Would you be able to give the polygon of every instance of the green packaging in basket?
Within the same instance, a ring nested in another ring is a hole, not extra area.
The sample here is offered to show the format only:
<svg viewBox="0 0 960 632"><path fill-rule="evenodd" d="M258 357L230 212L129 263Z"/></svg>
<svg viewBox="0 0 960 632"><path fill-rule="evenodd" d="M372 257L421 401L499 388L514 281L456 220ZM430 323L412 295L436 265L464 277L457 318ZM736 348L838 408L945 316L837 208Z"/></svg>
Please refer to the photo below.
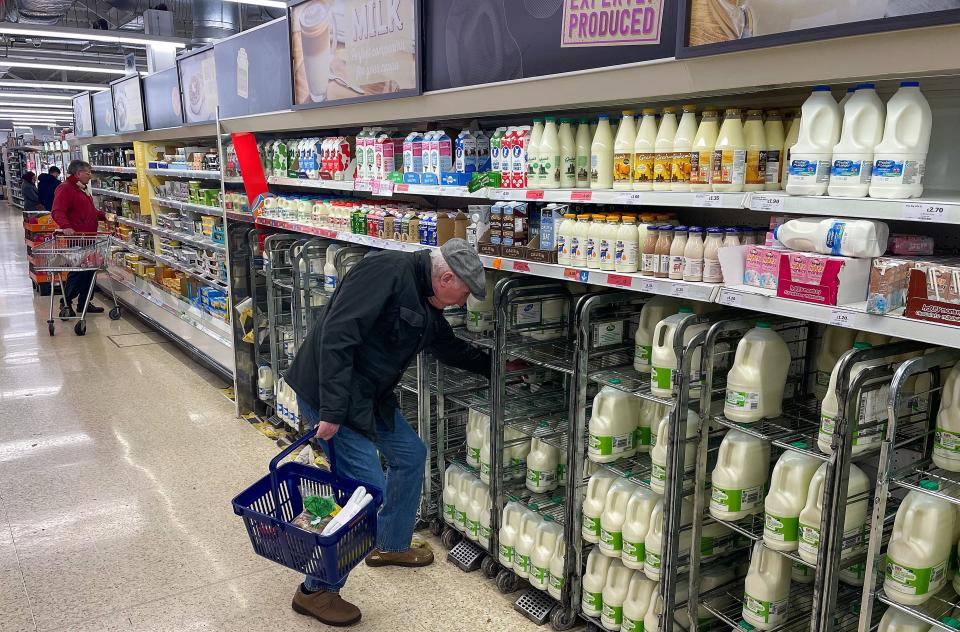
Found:
<svg viewBox="0 0 960 632"><path fill-rule="evenodd" d="M304 498L304 510L294 519L293 524L298 527L310 531L320 533L330 521L341 509L336 503L333 497L329 496L308 496Z"/></svg>

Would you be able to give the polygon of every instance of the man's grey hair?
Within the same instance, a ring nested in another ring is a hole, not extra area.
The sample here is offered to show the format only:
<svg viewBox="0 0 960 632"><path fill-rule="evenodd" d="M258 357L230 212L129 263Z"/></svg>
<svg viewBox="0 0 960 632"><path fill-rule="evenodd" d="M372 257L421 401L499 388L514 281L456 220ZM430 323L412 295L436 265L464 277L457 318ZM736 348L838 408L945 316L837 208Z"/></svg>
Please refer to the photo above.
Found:
<svg viewBox="0 0 960 632"><path fill-rule="evenodd" d="M439 249L431 250L431 271L433 277L438 277L448 271L452 273L459 284L466 288L466 283L452 270Z"/></svg>
<svg viewBox="0 0 960 632"><path fill-rule="evenodd" d="M92 170L90 163L82 160L74 160L69 163L67 170L68 175L76 175L80 171L88 171Z"/></svg>

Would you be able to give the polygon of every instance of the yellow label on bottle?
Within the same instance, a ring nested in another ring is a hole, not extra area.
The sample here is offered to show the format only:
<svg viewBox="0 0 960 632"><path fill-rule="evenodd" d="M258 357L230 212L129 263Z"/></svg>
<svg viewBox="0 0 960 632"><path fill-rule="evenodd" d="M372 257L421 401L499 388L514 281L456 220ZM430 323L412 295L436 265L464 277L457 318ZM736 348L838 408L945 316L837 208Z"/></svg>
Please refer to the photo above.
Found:
<svg viewBox="0 0 960 632"><path fill-rule="evenodd" d="M758 185L765 184L766 180L766 150L748 150L746 154L746 168L745 183Z"/></svg>
<svg viewBox="0 0 960 632"><path fill-rule="evenodd" d="M678 183L688 183L691 181L692 167L692 157L691 152L675 152L672 159L671 178L671 182Z"/></svg>
<svg viewBox="0 0 960 632"><path fill-rule="evenodd" d="M615 153L613 164L613 178L614 182L631 182L633 153Z"/></svg>
<svg viewBox="0 0 960 632"><path fill-rule="evenodd" d="M654 181L659 183L662 182L671 182L671 177L673 153L671 152L660 152L655 154L654 175Z"/></svg>
<svg viewBox="0 0 960 632"><path fill-rule="evenodd" d="M690 172L690 184L710 184L712 175L712 164L713 150L707 150L705 151L691 152L690 157L691 161Z"/></svg>
<svg viewBox="0 0 960 632"><path fill-rule="evenodd" d="M639 153L634 155L634 174L633 181L636 182L646 183L653 182L654 178L654 172L655 154L651 153Z"/></svg>

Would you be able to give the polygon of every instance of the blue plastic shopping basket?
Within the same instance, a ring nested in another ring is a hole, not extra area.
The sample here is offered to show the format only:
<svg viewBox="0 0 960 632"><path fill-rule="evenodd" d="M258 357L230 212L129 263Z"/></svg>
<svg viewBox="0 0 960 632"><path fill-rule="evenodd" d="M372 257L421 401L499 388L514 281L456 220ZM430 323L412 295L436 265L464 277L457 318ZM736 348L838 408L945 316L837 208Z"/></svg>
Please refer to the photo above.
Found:
<svg viewBox="0 0 960 632"><path fill-rule="evenodd" d="M278 467L279 461L310 440L312 433L308 432L271 460L268 474L233 499L233 507L236 514L242 517L256 553L268 559L305 574L314 576L326 583L336 583L348 574L375 546L377 531L377 512L383 501L382 491L365 483L339 476L316 467L290 461ZM344 506L354 491L362 484L374 499L348 524L327 537L298 527L291 523L303 510L303 498L314 495L334 497L338 505Z"/></svg>

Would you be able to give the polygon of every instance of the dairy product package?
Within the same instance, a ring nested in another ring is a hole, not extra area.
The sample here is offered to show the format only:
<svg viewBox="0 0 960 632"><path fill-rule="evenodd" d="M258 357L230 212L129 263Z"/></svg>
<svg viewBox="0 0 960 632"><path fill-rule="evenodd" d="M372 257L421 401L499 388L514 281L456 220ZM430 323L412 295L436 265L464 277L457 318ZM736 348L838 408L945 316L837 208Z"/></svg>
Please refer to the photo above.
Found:
<svg viewBox="0 0 960 632"><path fill-rule="evenodd" d="M933 255L934 251L934 238L921 235L895 234L890 234L888 242L888 247L887 252L894 255L909 256Z"/></svg>

